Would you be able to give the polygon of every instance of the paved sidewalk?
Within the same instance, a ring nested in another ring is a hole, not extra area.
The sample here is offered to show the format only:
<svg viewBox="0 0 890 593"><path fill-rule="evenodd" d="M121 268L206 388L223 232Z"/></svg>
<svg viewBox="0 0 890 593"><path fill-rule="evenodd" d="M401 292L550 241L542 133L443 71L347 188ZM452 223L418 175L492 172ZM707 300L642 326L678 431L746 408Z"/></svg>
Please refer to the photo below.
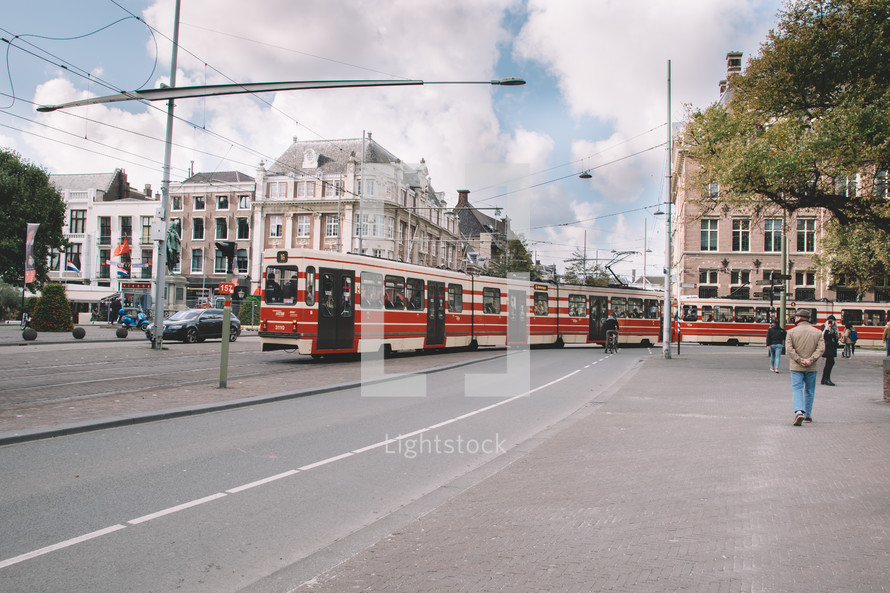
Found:
<svg viewBox="0 0 890 593"><path fill-rule="evenodd" d="M864 351L835 365L835 388L818 386L812 424L793 427L789 373L771 374L764 348L686 348L672 359L650 358L631 379L531 444L514 463L309 583L265 582L261 590L313 592L573 592L578 591L661 592L670 591L872 592L890 589L890 407L881 400L881 353Z"/></svg>

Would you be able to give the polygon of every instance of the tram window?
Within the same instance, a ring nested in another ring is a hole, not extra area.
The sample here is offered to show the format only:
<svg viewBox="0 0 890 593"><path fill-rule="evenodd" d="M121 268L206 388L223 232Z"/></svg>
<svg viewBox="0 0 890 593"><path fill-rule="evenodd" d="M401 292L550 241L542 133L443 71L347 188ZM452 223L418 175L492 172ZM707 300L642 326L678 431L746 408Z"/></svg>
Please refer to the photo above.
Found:
<svg viewBox="0 0 890 593"><path fill-rule="evenodd" d="M483 313L498 314L501 312L501 293L499 289L493 288L483 288Z"/></svg>
<svg viewBox="0 0 890 593"><path fill-rule="evenodd" d="M310 307L315 305L315 268L311 266L306 268L305 279L305 304Z"/></svg>
<svg viewBox="0 0 890 593"><path fill-rule="evenodd" d="M645 305L645 319L658 319L658 301L654 299L647 299L644 301Z"/></svg>
<svg viewBox="0 0 890 593"><path fill-rule="evenodd" d="M423 280L418 279L408 278L406 286L407 290L407 310L424 310L424 285Z"/></svg>
<svg viewBox="0 0 890 593"><path fill-rule="evenodd" d="M383 306L383 278L381 274L369 272L361 272L361 304L364 309L381 309Z"/></svg>
<svg viewBox="0 0 890 593"><path fill-rule="evenodd" d="M769 323L770 319L770 309L765 307L756 307L756 322L761 323Z"/></svg>
<svg viewBox="0 0 890 593"><path fill-rule="evenodd" d="M682 318L683 321L697 321L697 305L683 305L683 309Z"/></svg>
<svg viewBox="0 0 890 593"><path fill-rule="evenodd" d="M714 306L714 320L720 322L726 322L733 321L733 315L731 307L726 307Z"/></svg>
<svg viewBox="0 0 890 593"><path fill-rule="evenodd" d="M448 311L454 313L461 313L463 308L462 303L462 286L458 284L450 284L448 287Z"/></svg>
<svg viewBox="0 0 890 593"><path fill-rule="evenodd" d="M628 298L628 317L635 318L643 318L643 303L642 299L634 298Z"/></svg>
<svg viewBox="0 0 890 593"><path fill-rule="evenodd" d="M737 322L749 323L753 323L755 319L753 307L741 307L736 307L735 318Z"/></svg>
<svg viewBox="0 0 890 593"><path fill-rule="evenodd" d="M796 315L797 311L805 310L809 312L809 319L811 324L816 325L817 321L817 310L814 308L799 308L795 309L789 308L787 310L787 318L786 325L796 325Z"/></svg>
<svg viewBox="0 0 890 593"><path fill-rule="evenodd" d="M611 302L612 300L612 314L614 314L616 318L627 318L627 299L623 297L612 297Z"/></svg>
<svg viewBox="0 0 890 593"><path fill-rule="evenodd" d="M385 278L385 290L384 303L386 309L395 309L400 310L404 309L405 303L405 281L403 277L400 277L387 275Z"/></svg>
<svg viewBox="0 0 890 593"><path fill-rule="evenodd" d="M844 325L848 325L852 323L855 326L863 325L862 324L863 317L862 310L856 309L842 309L841 313L841 317Z"/></svg>
<svg viewBox="0 0 890 593"><path fill-rule="evenodd" d="M714 317L713 307L708 305L702 305L701 320L704 322L713 322L715 318Z"/></svg>
<svg viewBox="0 0 890 593"><path fill-rule="evenodd" d="M320 301L320 315L328 318L336 316L336 304L334 298L334 279L332 274L321 274L320 281L321 300Z"/></svg>
<svg viewBox="0 0 890 593"><path fill-rule="evenodd" d="M264 287L264 299L266 304L295 304L296 287L294 283L291 297L290 295L286 301L284 291L281 284L283 281L288 289L287 282L298 275L298 268L295 266L269 266L266 270L266 275Z"/></svg>
<svg viewBox="0 0 890 593"><path fill-rule="evenodd" d="M288 267L286 270L282 270L281 278L284 283L282 288L283 302L285 304L295 304L298 296L298 272L296 267Z"/></svg>
<svg viewBox="0 0 890 593"><path fill-rule="evenodd" d="M869 326L881 326L885 325L885 311L881 310L865 310L864 313L865 316L864 321L864 325Z"/></svg>
<svg viewBox="0 0 890 593"><path fill-rule="evenodd" d="M574 317L586 317L586 300L584 295L570 294L568 298L569 308L569 316Z"/></svg>
<svg viewBox="0 0 890 593"><path fill-rule="evenodd" d="M549 314L549 303L548 294L545 292L534 292L534 307L535 315L540 315L545 316Z"/></svg>
<svg viewBox="0 0 890 593"><path fill-rule="evenodd" d="M353 280L351 276L342 276L341 305L340 317L352 317L353 313Z"/></svg>

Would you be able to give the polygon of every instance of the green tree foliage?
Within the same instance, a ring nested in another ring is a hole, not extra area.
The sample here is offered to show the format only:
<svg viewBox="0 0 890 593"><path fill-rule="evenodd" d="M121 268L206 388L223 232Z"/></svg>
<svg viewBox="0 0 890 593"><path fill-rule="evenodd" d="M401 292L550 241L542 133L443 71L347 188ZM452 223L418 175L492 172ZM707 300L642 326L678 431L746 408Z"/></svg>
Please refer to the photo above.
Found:
<svg viewBox="0 0 890 593"><path fill-rule="evenodd" d="M869 225L858 225L847 228L835 221L827 225L822 240L822 253L816 255L815 260L821 269L830 270L834 280L842 273L845 277L847 287L856 288L860 301L867 292L878 286L882 286L885 277L890 274L890 233L884 229L879 229Z"/></svg>
<svg viewBox="0 0 890 593"><path fill-rule="evenodd" d="M594 286L609 286L609 275L602 267L598 265L594 259L587 257L581 249L576 249L570 258L565 261L567 265L562 282L566 284Z"/></svg>
<svg viewBox="0 0 890 593"><path fill-rule="evenodd" d="M259 297L255 295L248 295L241 304L238 314L238 318L242 326L253 326L259 324L260 314L260 304Z"/></svg>
<svg viewBox="0 0 890 593"><path fill-rule="evenodd" d="M0 278L10 284L21 286L24 272L26 229L28 223L40 223L33 247L37 284L41 285L48 280L48 260L51 253L64 247L66 243L62 230L65 222L65 204L59 192L50 183L47 173L39 167L23 161L17 153L0 148Z"/></svg>
<svg viewBox="0 0 890 593"><path fill-rule="evenodd" d="M506 277L508 273L528 273L532 280L537 279L534 264L524 241L517 239L512 239L507 242L507 253L502 252L492 258L488 271L489 275L500 277Z"/></svg>
<svg viewBox="0 0 890 593"><path fill-rule="evenodd" d="M690 154L701 167L698 182L703 190L711 181L719 184L719 193L701 192L706 209L724 203L738 205L766 199L791 212L803 208L826 208L844 225L863 222L882 228L890 228L890 203L881 193L886 191L886 172L890 163L890 57L887 50L890 39L890 3L885 0L790 0L779 16L779 22L742 74L733 75L729 81L731 97L728 104L716 103L703 110L691 110L683 141ZM848 181L859 174L859 187L854 189Z"/></svg>
<svg viewBox="0 0 890 593"><path fill-rule="evenodd" d="M49 283L44 285L41 296L33 310L32 327L38 331L71 331L73 327L71 307L65 289L62 285Z"/></svg>
<svg viewBox="0 0 890 593"><path fill-rule="evenodd" d="M18 311L22 306L22 291L21 287L17 288L0 281L0 321L4 321L12 317L14 311Z"/></svg>

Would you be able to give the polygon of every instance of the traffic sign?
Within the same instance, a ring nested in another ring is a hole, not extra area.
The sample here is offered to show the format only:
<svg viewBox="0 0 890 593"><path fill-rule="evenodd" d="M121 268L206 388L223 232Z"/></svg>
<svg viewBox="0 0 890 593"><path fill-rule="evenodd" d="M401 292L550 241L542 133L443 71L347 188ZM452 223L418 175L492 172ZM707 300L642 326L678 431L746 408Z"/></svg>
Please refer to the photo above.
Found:
<svg viewBox="0 0 890 593"><path fill-rule="evenodd" d="M235 287L234 283L229 283L221 282L219 285L219 294L225 295L229 295L234 294L234 287Z"/></svg>

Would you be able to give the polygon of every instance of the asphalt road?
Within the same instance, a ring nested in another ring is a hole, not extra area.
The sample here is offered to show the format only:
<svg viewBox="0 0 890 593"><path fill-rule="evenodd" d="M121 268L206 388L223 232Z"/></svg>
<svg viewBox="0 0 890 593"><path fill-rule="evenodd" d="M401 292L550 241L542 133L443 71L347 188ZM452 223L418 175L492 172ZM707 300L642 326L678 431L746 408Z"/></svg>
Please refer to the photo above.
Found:
<svg viewBox="0 0 890 593"><path fill-rule="evenodd" d="M394 383L346 389L240 409L0 447L0 471L4 477L0 506L0 591L219 591L262 590L271 575L285 573L292 584L305 581L458 493L508 462L512 450L584 406L596 405L598 395L630 374L649 350L627 350L607 358L599 348L518 351ZM123 381L120 356L127 360L129 373L156 376L158 381L182 382L189 372L212 373L212 352L172 347L163 372L146 373L139 365L156 364L158 359L129 344L103 359L91 348L91 361L45 363L22 379L22 386L37 383L46 394L80 389L95 390L106 374ZM319 364L267 357L247 350L235 353L245 377L268 377L275 364L287 368L288 384L295 376L342 377L361 368L361 363ZM11 386L0 399L21 391Z"/></svg>

